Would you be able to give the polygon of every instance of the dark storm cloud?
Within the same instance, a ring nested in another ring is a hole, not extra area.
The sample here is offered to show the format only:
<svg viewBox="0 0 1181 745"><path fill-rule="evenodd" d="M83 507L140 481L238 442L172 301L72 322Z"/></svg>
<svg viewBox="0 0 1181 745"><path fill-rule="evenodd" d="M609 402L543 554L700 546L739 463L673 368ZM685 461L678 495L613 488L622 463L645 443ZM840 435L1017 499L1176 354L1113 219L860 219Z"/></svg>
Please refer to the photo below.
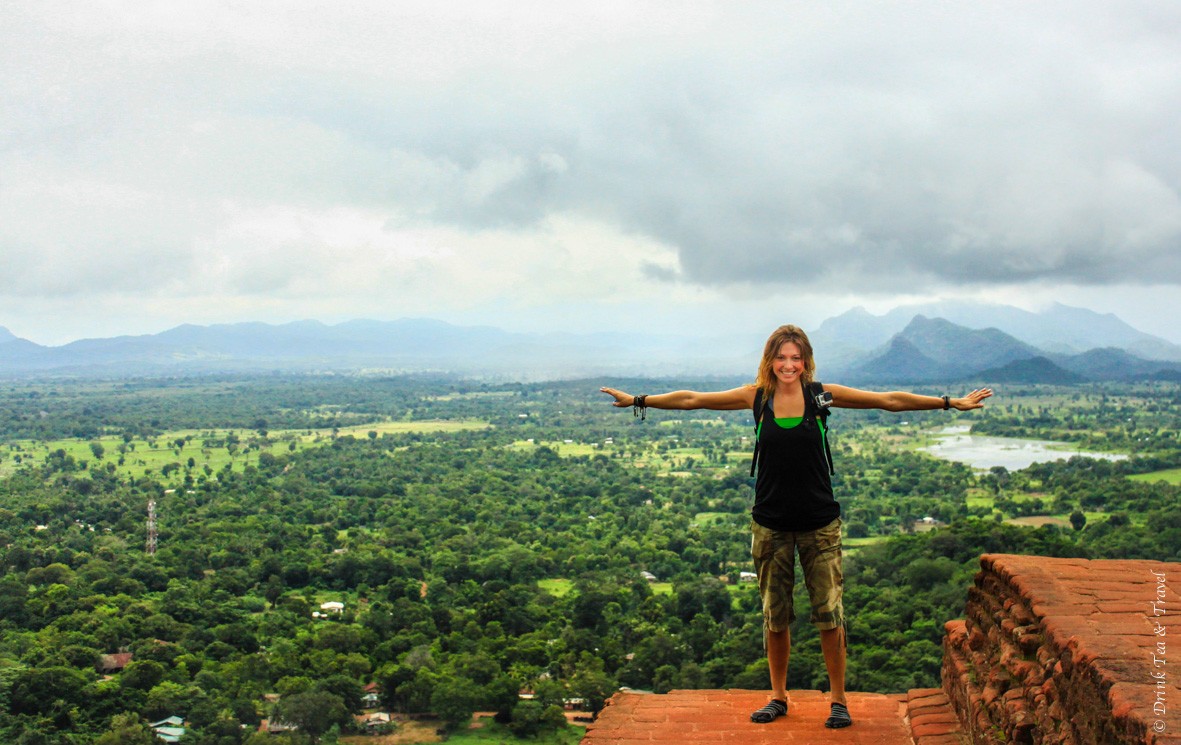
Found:
<svg viewBox="0 0 1181 745"><path fill-rule="evenodd" d="M424 207L433 218L479 225L522 224L555 210L582 211L659 239L679 251L684 281L709 284L781 281L785 273L805 281L837 280L850 289L874 289L892 281L987 284L1039 281L1091 284L1181 281L1181 126L1181 39L1162 30L1178 17L1167 6L1144 4L1109 12L1102 7L998 5L960 12L936 5L865 9L865 14L791 6L762 19L753 14L719 27L712 44L662 46L647 59L618 66L581 57L515 88L490 71L465 88L420 101L420 126L399 130L393 139L452 170L435 185ZM477 192L465 185L484 167L501 163L504 180ZM566 167L556 172L538 156L556 154ZM585 71L564 89L562 71Z"/></svg>

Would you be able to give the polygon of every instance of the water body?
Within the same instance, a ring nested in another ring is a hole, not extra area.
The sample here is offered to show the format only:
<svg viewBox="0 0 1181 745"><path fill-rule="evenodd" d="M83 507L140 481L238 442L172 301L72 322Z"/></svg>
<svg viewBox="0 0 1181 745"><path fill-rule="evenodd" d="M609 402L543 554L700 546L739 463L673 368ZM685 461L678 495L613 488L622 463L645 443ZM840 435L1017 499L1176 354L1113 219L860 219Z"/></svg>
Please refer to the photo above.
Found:
<svg viewBox="0 0 1181 745"><path fill-rule="evenodd" d="M1063 460L1078 456L1110 460L1124 460L1128 455L1084 451L1069 443L1029 439L970 435L970 426L958 425L943 428L938 432L938 443L921 449L943 459L964 463L978 470L987 470L996 466L1002 466L1011 471L1023 469L1035 463Z"/></svg>

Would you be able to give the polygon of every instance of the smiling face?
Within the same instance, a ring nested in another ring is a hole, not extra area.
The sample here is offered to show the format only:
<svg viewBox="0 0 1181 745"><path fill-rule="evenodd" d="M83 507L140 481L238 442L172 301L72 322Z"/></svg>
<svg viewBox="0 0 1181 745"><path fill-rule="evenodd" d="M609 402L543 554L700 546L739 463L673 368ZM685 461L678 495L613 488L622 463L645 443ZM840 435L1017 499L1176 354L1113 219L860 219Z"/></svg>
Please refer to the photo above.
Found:
<svg viewBox="0 0 1181 745"><path fill-rule="evenodd" d="M783 325L770 335L765 345L756 378L756 386L766 391L773 390L786 382L810 384L814 379L815 367L811 344L803 330L793 325Z"/></svg>
<svg viewBox="0 0 1181 745"><path fill-rule="evenodd" d="M772 370L777 382L784 385L797 383L805 369L804 356L798 344L791 342L786 342L781 345L772 362Z"/></svg>

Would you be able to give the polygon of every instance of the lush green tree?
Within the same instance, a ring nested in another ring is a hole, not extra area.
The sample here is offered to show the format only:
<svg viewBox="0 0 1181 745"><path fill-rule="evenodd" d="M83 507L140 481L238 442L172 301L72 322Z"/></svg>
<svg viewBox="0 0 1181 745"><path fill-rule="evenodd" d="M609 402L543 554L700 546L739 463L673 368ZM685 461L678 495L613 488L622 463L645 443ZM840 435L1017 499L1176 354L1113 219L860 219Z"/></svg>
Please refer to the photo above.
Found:
<svg viewBox="0 0 1181 745"><path fill-rule="evenodd" d="M138 715L131 713L124 713L113 717L110 728L94 741L95 745L155 745L157 741L155 735L146 724Z"/></svg>
<svg viewBox="0 0 1181 745"><path fill-rule="evenodd" d="M495 717L500 724L507 724L511 719L512 709L519 700L519 685L516 680L506 674L501 674L484 686L482 691L479 695L480 705L496 712Z"/></svg>
<svg viewBox="0 0 1181 745"><path fill-rule="evenodd" d="M578 669L570 679L570 691L573 697L584 699L587 710L596 714L605 706L607 700L618 688L614 680L602 668L602 663L596 660L598 664L588 663Z"/></svg>
<svg viewBox="0 0 1181 745"><path fill-rule="evenodd" d="M165 667L155 660L133 660L124 667L119 676L119 683L125 687L138 689L145 691L149 691L162 681L166 673Z"/></svg>
<svg viewBox="0 0 1181 745"><path fill-rule="evenodd" d="M340 697L324 691L310 691L281 698L273 710L272 719L295 726L303 733L317 740L335 725L343 726L349 722L349 713Z"/></svg>
<svg viewBox="0 0 1181 745"><path fill-rule="evenodd" d="M312 690L315 684L313 680L306 676L285 676L277 681L274 686L275 692L282 696L288 696L300 693L304 693Z"/></svg>
<svg viewBox="0 0 1181 745"><path fill-rule="evenodd" d="M450 730L457 729L469 723L479 703L479 687L469 679L458 677L442 679L435 687L431 695L431 708Z"/></svg>
<svg viewBox="0 0 1181 745"><path fill-rule="evenodd" d="M350 713L361 713L363 706L363 700L364 692L361 685L355 678L339 674L335 674L318 680L315 684L315 689L337 695Z"/></svg>
<svg viewBox="0 0 1181 745"><path fill-rule="evenodd" d="M53 666L41 668L32 668L21 670L12 681L8 696L11 713L39 715L85 706L85 692L90 682L87 676L79 671L68 667Z"/></svg>
<svg viewBox="0 0 1181 745"><path fill-rule="evenodd" d="M195 686L182 684L166 680L148 690L144 714L153 721L172 716L183 716L194 706L202 701L206 695L203 690Z"/></svg>
<svg viewBox="0 0 1181 745"><path fill-rule="evenodd" d="M566 726L566 719L561 707L554 705L544 705L536 701L522 700L513 708L511 721L507 724L511 732L519 737L535 737L545 732L557 730Z"/></svg>

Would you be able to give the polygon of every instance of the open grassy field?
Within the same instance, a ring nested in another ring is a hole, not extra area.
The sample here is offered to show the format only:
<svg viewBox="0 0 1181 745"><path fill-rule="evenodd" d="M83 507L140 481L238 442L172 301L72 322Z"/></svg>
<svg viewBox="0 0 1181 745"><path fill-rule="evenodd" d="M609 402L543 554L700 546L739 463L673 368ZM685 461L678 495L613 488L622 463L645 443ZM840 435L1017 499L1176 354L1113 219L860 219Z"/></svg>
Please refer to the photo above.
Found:
<svg viewBox="0 0 1181 745"><path fill-rule="evenodd" d="M968 508L985 508L992 509L995 503L995 498L978 490L970 490L965 500ZM975 491L978 493L973 493Z"/></svg>
<svg viewBox="0 0 1181 745"><path fill-rule="evenodd" d="M1040 527L1044 525L1054 525L1067 530L1073 530L1068 514L1058 514L1056 515L1042 515L1011 518L1004 520L1009 524L1030 527ZM1095 525L1104 522L1110 517L1111 513L1104 512L1084 511L1087 526ZM1132 525L1143 526L1147 524L1147 516L1134 513L1128 516Z"/></svg>
<svg viewBox="0 0 1181 745"><path fill-rule="evenodd" d="M1159 482L1164 482L1173 485L1181 485L1181 467L1144 474L1137 474L1129 476L1128 479L1152 483Z"/></svg>
<svg viewBox="0 0 1181 745"><path fill-rule="evenodd" d="M118 435L108 435L89 440L73 438L45 441L19 440L0 445L0 477L7 476L24 466L41 466L51 454L60 451L80 464L105 466L110 463L120 476L160 475L167 467L174 483L180 483L190 465L195 477L219 471L228 466L237 471L258 463L259 456L265 452L275 455L329 444L334 436L333 429L277 430L268 432L265 438L250 429L217 430L176 430L148 439L135 438L125 443ZM336 429L335 435L365 438L372 432L378 437L387 433L436 433L488 428L489 422L476 420L433 420L429 421L385 421Z"/></svg>
<svg viewBox="0 0 1181 745"><path fill-rule="evenodd" d="M600 454L610 454L614 450L609 446L605 446L598 443L584 443L571 440L562 441L556 440L523 440L512 443L511 447L515 449L526 450L542 447L547 447L562 457L589 456Z"/></svg>
<svg viewBox="0 0 1181 745"><path fill-rule="evenodd" d="M654 594L659 595L671 595L673 591L673 583L669 582L651 582L650 586Z"/></svg>
<svg viewBox="0 0 1181 745"><path fill-rule="evenodd" d="M672 448L662 451L650 446L642 452L630 457L629 461L632 466L652 469L661 475L684 476L694 473L704 473L720 475L749 461L750 453L726 453L724 463L706 462L703 449L686 447ZM515 450L528 450L544 446L563 457L572 457L602 455L614 457L622 452L622 446L609 442L581 442L573 440L519 440L509 446ZM692 464L691 470L685 469L691 458Z"/></svg>
<svg viewBox="0 0 1181 745"><path fill-rule="evenodd" d="M873 536L851 538L846 536L842 540L842 550L845 555L849 556L854 555L862 548L880 543L889 539L889 536L881 535Z"/></svg>
<svg viewBox="0 0 1181 745"><path fill-rule="evenodd" d="M842 548L853 547L854 548L877 544L888 540L890 536L879 535L853 538L845 537L842 540Z"/></svg>
<svg viewBox="0 0 1181 745"><path fill-rule="evenodd" d="M357 437L366 437L370 431L376 431L379 436L386 433L425 433L450 432L481 429L485 429L491 426L486 420L461 420L387 421L341 428L337 430L340 436L351 435ZM316 430L311 436L322 435L329 430Z"/></svg>
<svg viewBox="0 0 1181 745"><path fill-rule="evenodd" d="M1064 528L1072 528L1068 518L1057 516L1041 515L1043 516L1030 516L1005 519L1005 523L1015 525L1027 527L1041 527L1045 525L1053 525Z"/></svg>
<svg viewBox="0 0 1181 745"><path fill-rule="evenodd" d="M573 583L571 580L559 578L549 578L547 579L538 580L538 587L543 590L557 597L563 597L569 594L573 588Z"/></svg>
<svg viewBox="0 0 1181 745"><path fill-rule="evenodd" d="M428 397L427 400L438 401L473 400L482 399L500 399L517 397L519 394L515 391L472 391L461 393L452 393L443 395Z"/></svg>
<svg viewBox="0 0 1181 745"><path fill-rule="evenodd" d="M749 515L744 513L742 516L736 516L730 513L722 512L701 512L694 515L693 524L700 527L718 523L726 523L738 517L743 520L743 524L749 521Z"/></svg>

